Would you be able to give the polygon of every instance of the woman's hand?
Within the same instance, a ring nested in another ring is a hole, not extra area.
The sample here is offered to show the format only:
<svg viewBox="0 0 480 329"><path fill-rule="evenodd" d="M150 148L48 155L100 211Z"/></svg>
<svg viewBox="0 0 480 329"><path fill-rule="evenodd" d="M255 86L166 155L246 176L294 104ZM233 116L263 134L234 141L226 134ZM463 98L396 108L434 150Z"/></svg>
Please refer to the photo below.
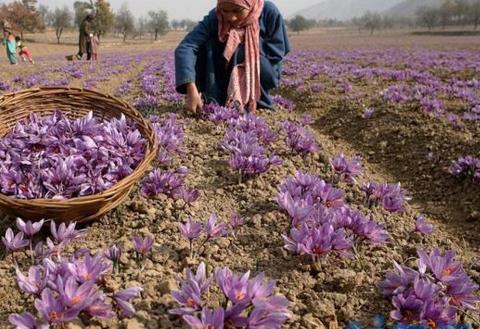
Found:
<svg viewBox="0 0 480 329"><path fill-rule="evenodd" d="M187 93L185 105L186 110L191 112L193 113L197 113L201 111L203 107L203 101L201 95L198 91L197 86L193 83L188 83L186 87L187 91Z"/></svg>

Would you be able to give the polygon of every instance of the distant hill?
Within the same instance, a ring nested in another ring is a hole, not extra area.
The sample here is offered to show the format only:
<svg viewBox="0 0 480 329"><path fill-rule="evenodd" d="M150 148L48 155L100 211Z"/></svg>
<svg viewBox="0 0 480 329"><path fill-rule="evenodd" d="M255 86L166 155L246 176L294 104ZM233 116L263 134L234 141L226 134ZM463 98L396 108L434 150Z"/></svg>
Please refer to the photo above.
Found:
<svg viewBox="0 0 480 329"><path fill-rule="evenodd" d="M367 11L378 12L386 11L400 3L404 0L326 0L324 1L300 11L295 14L301 15L309 19L326 19L349 20L355 17L363 16Z"/></svg>
<svg viewBox="0 0 480 329"><path fill-rule="evenodd" d="M414 17L418 9L423 6L439 6L441 1L435 0L404 0L381 13L387 16L400 17Z"/></svg>

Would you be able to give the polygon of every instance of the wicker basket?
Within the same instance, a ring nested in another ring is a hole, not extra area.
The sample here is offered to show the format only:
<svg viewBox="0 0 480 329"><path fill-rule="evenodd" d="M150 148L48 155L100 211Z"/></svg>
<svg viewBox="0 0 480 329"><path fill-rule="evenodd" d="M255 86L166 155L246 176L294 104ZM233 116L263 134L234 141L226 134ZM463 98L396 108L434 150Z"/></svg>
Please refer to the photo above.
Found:
<svg viewBox="0 0 480 329"><path fill-rule="evenodd" d="M39 199L24 200L0 194L0 210L8 214L30 220L38 220L44 218L53 219L57 221L76 221L82 223L91 221L113 209L123 202L135 184L145 172L156 155L158 146L156 142L154 130L141 114L126 103L114 97L90 90L75 88L49 88L45 87L26 90L0 96L0 137L5 136L20 120L26 119L32 111L41 116L49 115L59 108L69 119L76 119L85 115L90 111L94 112L94 117L101 119L107 119L118 117L122 114L136 124L139 131L146 140L145 158L132 173L107 190L98 194L73 198L65 200Z"/></svg>

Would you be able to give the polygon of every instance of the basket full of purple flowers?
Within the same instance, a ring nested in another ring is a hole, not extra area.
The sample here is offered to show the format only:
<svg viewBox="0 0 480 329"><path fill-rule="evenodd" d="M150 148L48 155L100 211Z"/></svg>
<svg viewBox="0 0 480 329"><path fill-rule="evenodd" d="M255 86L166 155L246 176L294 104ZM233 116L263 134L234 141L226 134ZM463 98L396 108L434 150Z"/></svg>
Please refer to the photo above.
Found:
<svg viewBox="0 0 480 329"><path fill-rule="evenodd" d="M0 211L30 220L46 218L58 221L70 221L85 222L93 220L118 206L126 197L154 159L158 148L153 128L141 114L126 103L114 97L90 90L75 88L38 88L2 95L0 99Z"/></svg>

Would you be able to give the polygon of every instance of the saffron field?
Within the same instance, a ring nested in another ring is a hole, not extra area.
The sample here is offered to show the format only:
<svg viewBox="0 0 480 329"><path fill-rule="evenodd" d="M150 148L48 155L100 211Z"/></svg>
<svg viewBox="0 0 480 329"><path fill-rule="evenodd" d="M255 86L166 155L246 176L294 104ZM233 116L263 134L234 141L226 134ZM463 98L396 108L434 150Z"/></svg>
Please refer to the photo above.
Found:
<svg viewBox="0 0 480 329"><path fill-rule="evenodd" d="M309 34L291 38L295 49L285 60L281 86L274 91L275 111L261 111L245 116L212 104L196 117L182 110L182 97L174 91L173 50L159 46L140 51L125 47L120 51L106 49L98 63L64 61L60 50L36 57L36 64L11 67L2 61L1 94L41 86L83 87L109 93L129 102L151 121L161 148L155 161L124 204L88 226L58 226L46 220L38 224L5 216L0 221L0 327L39 328L290 328L408 328L479 327L480 236L480 42L474 38L406 37L399 38L342 36L340 43ZM102 191L127 175L142 156L142 139L126 121L99 123L93 117L73 122L60 115L48 118L29 118L0 141L0 193L22 198L67 198ZM38 172L20 161L40 163ZM119 157L112 148L123 151Z"/></svg>

